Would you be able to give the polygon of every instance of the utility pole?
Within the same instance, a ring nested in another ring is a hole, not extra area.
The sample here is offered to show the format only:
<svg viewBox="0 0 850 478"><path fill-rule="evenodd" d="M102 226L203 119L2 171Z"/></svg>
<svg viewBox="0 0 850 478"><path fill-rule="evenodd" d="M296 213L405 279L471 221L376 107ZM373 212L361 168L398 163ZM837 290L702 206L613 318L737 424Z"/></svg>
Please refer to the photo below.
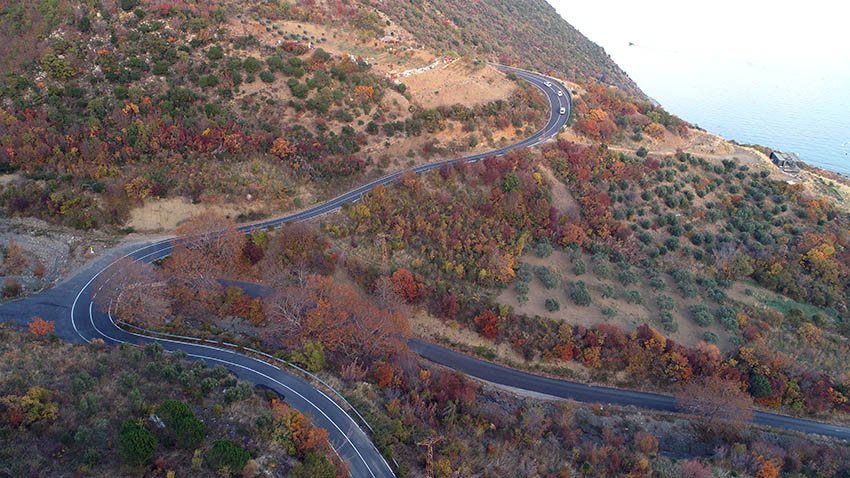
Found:
<svg viewBox="0 0 850 478"><path fill-rule="evenodd" d="M442 436L422 441L416 444L419 446L427 446L426 476L429 478L434 478L433 467L433 445L445 438Z"/></svg>
<svg viewBox="0 0 850 478"><path fill-rule="evenodd" d="M382 253L382 265L385 266L388 264L389 255L388 252L387 244L386 240L389 235L385 233L381 233L377 236L380 241Z"/></svg>

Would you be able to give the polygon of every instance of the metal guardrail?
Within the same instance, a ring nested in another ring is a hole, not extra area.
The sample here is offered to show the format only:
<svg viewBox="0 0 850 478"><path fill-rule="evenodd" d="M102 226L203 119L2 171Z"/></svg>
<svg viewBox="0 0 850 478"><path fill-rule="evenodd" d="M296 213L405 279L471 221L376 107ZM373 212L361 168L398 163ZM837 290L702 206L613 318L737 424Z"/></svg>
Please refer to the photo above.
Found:
<svg viewBox="0 0 850 478"><path fill-rule="evenodd" d="M144 333L149 334L156 338L155 336L160 336L187 341L202 342L206 344L211 344L235 348L237 353L240 349L251 352L291 367L317 381L328 389L349 407L374 435L374 430L368 422L350 402L337 390L321 378L293 363L284 360L262 351L249 347L238 344L196 337L178 335L151 330L118 320L115 324L132 328Z"/></svg>

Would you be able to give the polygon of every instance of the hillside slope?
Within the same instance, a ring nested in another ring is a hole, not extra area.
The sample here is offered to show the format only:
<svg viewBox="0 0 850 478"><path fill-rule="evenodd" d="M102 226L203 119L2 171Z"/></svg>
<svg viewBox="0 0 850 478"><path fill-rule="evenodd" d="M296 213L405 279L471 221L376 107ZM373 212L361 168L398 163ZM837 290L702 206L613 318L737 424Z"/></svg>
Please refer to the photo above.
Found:
<svg viewBox="0 0 850 478"><path fill-rule="evenodd" d="M645 95L620 67L616 65L600 46L592 42L567 22L544 0L486 0L471 2L464 0L407 0L395 2L370 2L429 47L466 54L478 54L492 57L503 63L516 63L570 79L594 80L616 86L633 95L646 99Z"/></svg>

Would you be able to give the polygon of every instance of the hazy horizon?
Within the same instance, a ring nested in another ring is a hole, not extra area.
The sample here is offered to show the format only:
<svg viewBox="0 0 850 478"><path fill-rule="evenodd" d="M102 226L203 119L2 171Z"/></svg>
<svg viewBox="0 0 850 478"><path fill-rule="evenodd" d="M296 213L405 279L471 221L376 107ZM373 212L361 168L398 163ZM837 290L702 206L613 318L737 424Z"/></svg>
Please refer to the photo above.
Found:
<svg viewBox="0 0 850 478"><path fill-rule="evenodd" d="M802 9L790 3L785 4L761 0L747 2L720 0L708 8L696 8L691 4L667 0L650 0L646 2L616 2L616 14L611 14L611 4L562 0L548 0L563 18L590 39L604 48L619 65L622 58L618 58L631 42L644 48L654 48L709 57L720 57L761 64L786 64L790 61L797 62L800 67L837 66L850 64L850 30L846 27L850 16L850 5L836 5L833 1L815 0ZM631 66L620 64L628 73Z"/></svg>

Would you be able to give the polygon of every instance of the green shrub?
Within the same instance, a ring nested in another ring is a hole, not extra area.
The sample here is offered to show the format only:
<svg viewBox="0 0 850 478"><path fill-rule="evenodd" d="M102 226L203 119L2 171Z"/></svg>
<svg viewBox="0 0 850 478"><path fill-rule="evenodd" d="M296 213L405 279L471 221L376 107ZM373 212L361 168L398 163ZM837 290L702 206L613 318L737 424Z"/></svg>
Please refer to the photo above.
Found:
<svg viewBox="0 0 850 478"><path fill-rule="evenodd" d="M233 386L227 388L224 394L225 402L232 403L247 399L253 392L253 388L250 383L240 381Z"/></svg>
<svg viewBox="0 0 850 478"><path fill-rule="evenodd" d="M770 396L773 392L772 385L769 379L763 375L754 373L750 375L749 386L749 391L752 396L756 398L764 398Z"/></svg>
<svg viewBox="0 0 850 478"><path fill-rule="evenodd" d="M151 458L155 453L158 446L158 441L154 434L145 428L132 421L128 421L123 423L118 435L117 442L118 450L122 460L131 465L141 465Z"/></svg>
<svg viewBox="0 0 850 478"><path fill-rule="evenodd" d="M612 318L619 314L618 313L618 312L615 308L605 306L601 308L601 313L608 318Z"/></svg>
<svg viewBox="0 0 850 478"><path fill-rule="evenodd" d="M100 409L100 401L99 396L92 393L88 393L83 396L80 399L77 406L77 410L80 417L84 419L94 416Z"/></svg>
<svg viewBox="0 0 850 478"><path fill-rule="evenodd" d="M524 281L517 281L514 288L516 293L519 295L527 295L529 291L529 283Z"/></svg>
<svg viewBox="0 0 850 478"><path fill-rule="evenodd" d="M636 290L631 290L626 292L625 298L626 302L630 304L642 304L642 298L640 292Z"/></svg>
<svg viewBox="0 0 850 478"><path fill-rule="evenodd" d="M557 275L548 267L544 266L538 266L533 269L535 274L541 281L548 290L557 286L559 282Z"/></svg>
<svg viewBox="0 0 850 478"><path fill-rule="evenodd" d="M176 440L177 446L184 449L195 449L200 446L206 436L206 425L201 421L194 417L185 417L179 420L175 428Z"/></svg>
<svg viewBox="0 0 850 478"><path fill-rule="evenodd" d="M74 75L74 71L68 63L64 60L51 53L50 53L43 56L40 61L41 65L51 78L58 79L64 79L69 78Z"/></svg>
<svg viewBox="0 0 850 478"><path fill-rule="evenodd" d="M274 55L266 59L266 63L271 71L278 71L282 70L285 64L281 57L277 55Z"/></svg>
<svg viewBox="0 0 850 478"><path fill-rule="evenodd" d="M183 402L176 400L169 399L162 402L157 409L157 415L167 427L174 429L181 420L194 417L194 413L188 405Z"/></svg>
<svg viewBox="0 0 850 478"><path fill-rule="evenodd" d="M208 49L206 53L207 58L212 61L216 61L224 57L224 51L220 46L216 45Z"/></svg>
<svg viewBox="0 0 850 478"><path fill-rule="evenodd" d="M509 192L518 190L520 186L520 181L518 176L514 170L506 174L500 185L503 191Z"/></svg>
<svg viewBox="0 0 850 478"><path fill-rule="evenodd" d="M589 306L591 302L591 297L588 291L587 291L585 283L582 281L577 281L571 285L569 294L571 299L576 305L583 306Z"/></svg>
<svg viewBox="0 0 850 478"><path fill-rule="evenodd" d="M326 368L326 355L322 343L318 341L306 341L301 350L293 353L292 357L292 361L297 363L311 372L318 372Z"/></svg>
<svg viewBox="0 0 850 478"><path fill-rule="evenodd" d="M587 268L585 262L579 258L574 258L572 261L572 270L573 274L578 276L582 275L586 272Z"/></svg>
<svg viewBox="0 0 850 478"><path fill-rule="evenodd" d="M209 75L202 77L199 81L199 86L203 88L208 88L217 86L218 82L216 77L213 75Z"/></svg>
<svg viewBox="0 0 850 478"><path fill-rule="evenodd" d="M613 272L607 260L595 262L593 266L593 273L599 277L605 279L611 279L613 276Z"/></svg>
<svg viewBox="0 0 850 478"><path fill-rule="evenodd" d="M624 269L626 270L621 270L618 274L618 281L625 286L629 286L638 282L638 277L636 273L629 269Z"/></svg>
<svg viewBox="0 0 850 478"><path fill-rule="evenodd" d="M672 237L665 240L664 243L665 248L670 251L674 251L679 248L679 239L674 237Z"/></svg>
<svg viewBox="0 0 850 478"><path fill-rule="evenodd" d="M516 275L518 280L522 282L530 282L533 278L533 269L531 265L526 263L520 263L519 267L518 267Z"/></svg>
<svg viewBox="0 0 850 478"><path fill-rule="evenodd" d="M542 238L537 244L535 248L536 255L541 258L545 258L550 256L553 252L553 248L551 244L547 238Z"/></svg>
<svg viewBox="0 0 850 478"><path fill-rule="evenodd" d="M268 70L263 70L259 75L260 79L264 82L266 83L270 83L274 82L275 78L273 73L272 72Z"/></svg>
<svg viewBox="0 0 850 478"><path fill-rule="evenodd" d="M82 394L91 390L95 383L95 379L91 375L84 371L76 375L71 379L71 389L74 394Z"/></svg>
<svg viewBox="0 0 850 478"><path fill-rule="evenodd" d="M663 325L664 330L671 333L675 333L677 332L679 327L677 322L664 322Z"/></svg>
<svg viewBox="0 0 850 478"><path fill-rule="evenodd" d="M226 467L232 472L240 472L245 466L250 458L249 453L238 444L230 440L217 440L206 454L206 458L209 465L213 470L220 470Z"/></svg>
<svg viewBox="0 0 850 478"><path fill-rule="evenodd" d="M603 298L611 298L615 297L615 289L611 285L603 283L599 283L597 287L598 291Z"/></svg>
<svg viewBox="0 0 850 478"><path fill-rule="evenodd" d="M724 303L728 298L727 294L723 290L719 288L715 287L708 290L707 296L713 301L719 303Z"/></svg>
<svg viewBox="0 0 850 478"><path fill-rule="evenodd" d="M546 309L550 312L552 312L560 310L560 304L558 300L553 298L547 298L545 301L545 305Z"/></svg>
<svg viewBox="0 0 850 478"><path fill-rule="evenodd" d="M661 294L656 297L656 304L659 309L663 311L669 311L674 309L675 305L673 298L665 294Z"/></svg>
<svg viewBox="0 0 850 478"><path fill-rule="evenodd" d="M667 285L665 281L660 276L656 275L651 278L649 282L650 287L657 291L666 289Z"/></svg>
<svg viewBox="0 0 850 478"><path fill-rule="evenodd" d="M692 318L696 323L702 327L706 327L710 326L713 322L713 318L710 313L708 307L702 304L697 304L687 307L690 313Z"/></svg>
<svg viewBox="0 0 850 478"><path fill-rule="evenodd" d="M335 466L322 454L314 452L309 452L305 457L304 462L296 465L292 468L289 476L292 478L334 478L338 475Z"/></svg>
<svg viewBox="0 0 850 478"><path fill-rule="evenodd" d="M164 61L160 61L156 63L155 64L153 68L153 74L162 76L167 74L169 65L168 62Z"/></svg>
<svg viewBox="0 0 850 478"><path fill-rule="evenodd" d="M715 312L715 316L719 323L727 330L736 330L740 327L737 321L737 310L728 306L720 306Z"/></svg>
<svg viewBox="0 0 850 478"><path fill-rule="evenodd" d="M287 85L288 85L293 95L298 98L304 99L308 96L309 92L309 87L305 84L298 81L292 78L287 81Z"/></svg>
<svg viewBox="0 0 850 478"><path fill-rule="evenodd" d="M202 394L206 395L212 392L218 385L218 381L211 377L207 377L202 380L200 384Z"/></svg>
<svg viewBox="0 0 850 478"><path fill-rule="evenodd" d="M704 341L711 344L715 344L718 340L718 338L717 334L711 331L705 331L702 337Z"/></svg>
<svg viewBox="0 0 850 478"><path fill-rule="evenodd" d="M256 58L250 56L246 58L242 64L242 66L247 73L251 74L255 74L259 72L262 67L262 62Z"/></svg>
<svg viewBox="0 0 850 478"><path fill-rule="evenodd" d="M121 0L120 4L122 9L129 12L135 8L139 5L139 0Z"/></svg>
<svg viewBox="0 0 850 478"><path fill-rule="evenodd" d="M86 33L90 31L91 29L91 23L90 19L86 16L83 16L77 23L77 27L81 32Z"/></svg>

